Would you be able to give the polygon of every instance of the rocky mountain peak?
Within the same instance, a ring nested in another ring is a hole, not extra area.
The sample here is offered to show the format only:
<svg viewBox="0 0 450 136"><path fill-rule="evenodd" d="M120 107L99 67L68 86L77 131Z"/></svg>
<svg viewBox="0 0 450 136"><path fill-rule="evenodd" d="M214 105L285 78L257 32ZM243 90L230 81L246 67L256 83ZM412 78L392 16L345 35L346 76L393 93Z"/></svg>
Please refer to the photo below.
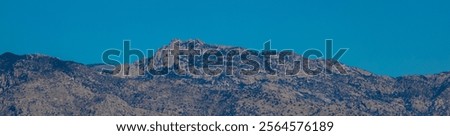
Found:
<svg viewBox="0 0 450 136"><path fill-rule="evenodd" d="M93 65L87 66L76 62L59 60L58 58L40 55L17 55L10 53L3 53L0 57L0 115L450 115L450 71L431 75L421 75L405 76L394 78L387 76L380 76L358 68L344 65L348 71L347 75L338 73L310 75L306 73L300 73L296 75L273 75L267 71L251 75L232 75L222 74L210 76L192 74L188 75L169 74L161 76L129 76L123 77L97 72L103 67L99 65ZM238 47L209 45L196 40L182 41L178 40L162 48L152 57L141 61L150 61L160 68L174 68L174 64L164 65L166 55L164 50L178 42L185 47L192 46L197 47L201 50L210 49L215 49L221 52L233 50L242 51L246 49ZM307 64L319 68L323 68L323 64L330 62L322 59L316 59ZM130 71L141 70L142 66L137 63L128 66ZM283 71L285 66L291 69L293 65L273 65L274 69ZM254 62L265 63L261 56L253 56ZM235 64L232 68L250 68L244 65ZM295 53L291 59L306 59ZM183 63L187 60L182 58Z"/></svg>

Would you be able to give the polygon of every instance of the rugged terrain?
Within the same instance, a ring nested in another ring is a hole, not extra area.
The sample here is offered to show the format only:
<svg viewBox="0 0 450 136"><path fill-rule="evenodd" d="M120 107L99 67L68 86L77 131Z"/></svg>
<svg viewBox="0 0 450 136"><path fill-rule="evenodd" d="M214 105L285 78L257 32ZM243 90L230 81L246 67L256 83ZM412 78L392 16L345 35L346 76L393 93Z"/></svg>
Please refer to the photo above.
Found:
<svg viewBox="0 0 450 136"><path fill-rule="evenodd" d="M418 75L394 77L376 75L364 70L342 64L348 73L344 74L333 72L333 74L300 72L295 76L278 75L274 76L264 72L253 75L246 75L236 74L229 76L222 74L212 76L201 74L178 75L173 73L161 76L151 75L146 73L142 76L137 75L145 67L140 67L138 62L123 66L127 69L117 69L108 73L101 69L107 67L103 65L87 65L70 61L64 61L53 57L42 55L17 55L10 53L5 53L0 56L0 115L450 115L450 73L446 72L432 75ZM180 46L191 46L202 50L209 49L217 49L221 51L235 50L245 50L238 47L211 45L194 40L179 42ZM173 48L174 41L156 52L155 56L140 61L152 61L155 65L163 62L165 56L162 49ZM324 59L311 60L310 66L317 68L323 68L321 64L329 63ZM173 68L173 65L159 65L159 68ZM130 76L123 76L120 72L128 72ZM293 58L304 59L299 54ZM275 69L283 69L283 67L274 66ZM234 68L244 67L237 64ZM262 61L260 56L255 60Z"/></svg>

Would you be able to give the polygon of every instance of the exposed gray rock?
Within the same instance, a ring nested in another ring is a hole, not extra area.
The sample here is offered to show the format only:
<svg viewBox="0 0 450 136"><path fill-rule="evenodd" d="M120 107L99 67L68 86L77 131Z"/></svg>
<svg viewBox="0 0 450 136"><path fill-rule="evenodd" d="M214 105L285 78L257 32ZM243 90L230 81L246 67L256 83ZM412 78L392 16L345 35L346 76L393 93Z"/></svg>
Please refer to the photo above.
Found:
<svg viewBox="0 0 450 136"><path fill-rule="evenodd" d="M38 55L17 55L10 53L0 55L0 115L450 115L450 73L446 72L432 75L420 75L396 77L380 76L355 67L344 66L348 73L343 75L338 73L311 75L302 71L294 76L272 76L265 72L249 76L237 74L233 76L226 76L222 74L214 76L189 74L181 76L172 73L164 76L154 76L147 73L143 76L136 74L143 70L137 62L128 66L131 76L117 76L113 75L124 71L120 69L113 73L106 73L98 71L106 67L99 65L86 65L69 61L63 61L53 57ZM160 50L173 47L175 42L180 42L181 46L187 46L191 44L203 51L207 49L217 49L224 51L235 49L241 51L246 49L235 47L210 45L196 41L175 41L159 50L154 57L139 61L152 61L161 68L172 68L173 64L163 65L165 54ZM318 68L322 68L321 64L328 63L324 60L311 60L311 65ZM300 55L295 55L294 59L303 59ZM274 66L275 69L284 70L283 67ZM240 68L245 66L235 65Z"/></svg>

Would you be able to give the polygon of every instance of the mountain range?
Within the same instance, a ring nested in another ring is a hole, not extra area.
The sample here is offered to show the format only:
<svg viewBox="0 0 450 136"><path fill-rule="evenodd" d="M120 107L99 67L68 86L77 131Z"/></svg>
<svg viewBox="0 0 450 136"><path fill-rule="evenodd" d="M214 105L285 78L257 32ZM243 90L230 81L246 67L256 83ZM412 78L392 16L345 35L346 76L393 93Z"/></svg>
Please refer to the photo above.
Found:
<svg viewBox="0 0 450 136"><path fill-rule="evenodd" d="M189 73L182 75L171 73L164 75L152 75L143 71L147 66L141 66L139 62L150 62L157 65L159 69L173 69L176 65L163 63L167 56L164 50L175 46L188 47L192 46L202 51L210 49L222 51L238 50L242 52L246 48L207 44L197 40L180 41L175 40L156 51L154 56L139 60L131 64L113 66L102 64L87 65L71 61L61 60L57 58L40 54L18 55L8 52L0 55L0 115L7 116L14 116L84 115L88 116L103 115L171 115L201 116L208 115L219 116L280 115L284 116L299 115L356 115L360 116L373 115L399 116L408 115L450 115L450 72L445 72L429 75L416 75L393 77L374 74L365 70L340 63L346 71L345 75L337 72L311 74L306 71L289 76L283 75L273 75L267 72L262 72L251 75L234 74L231 76L223 74L211 75ZM292 58L309 61L308 66L319 69L323 69L323 65L330 62L324 59L309 59L295 53ZM254 60L263 63L263 56L256 56ZM245 68L247 66L235 65L233 69ZM284 67L274 66L274 69L284 70ZM185 62L188 58L182 58L180 62ZM189 64L181 67L190 67Z"/></svg>

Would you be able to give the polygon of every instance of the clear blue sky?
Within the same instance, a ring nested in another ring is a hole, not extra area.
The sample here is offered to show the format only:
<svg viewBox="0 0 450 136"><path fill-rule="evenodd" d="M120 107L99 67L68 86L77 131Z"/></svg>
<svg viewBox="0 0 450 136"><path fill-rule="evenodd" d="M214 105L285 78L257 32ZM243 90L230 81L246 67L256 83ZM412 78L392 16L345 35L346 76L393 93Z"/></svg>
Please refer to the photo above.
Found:
<svg viewBox="0 0 450 136"><path fill-rule="evenodd" d="M430 74L450 70L450 2L446 0L428 0L424 1L412 0L346 0L342 1L314 0L301 1L263 0L252 1L238 0L229 0L218 2L205 1L167 0L158 1L106 0L97 1L93 0L64 1L58 0L27 0L0 0L0 54L7 51L19 54L39 53L51 55L66 60L73 60L84 63L97 63L101 62L100 56L103 51L109 48L121 48L121 42L125 39L132 39L132 47L141 49L156 48L166 44L173 38L188 39L201 39L207 43L233 45L259 49L266 40L272 39L272 47L279 49L292 48L300 53L309 48L324 49L324 39L330 38L334 40L335 47L350 48L341 61L348 65L355 66L380 74L393 76L415 74Z"/></svg>

